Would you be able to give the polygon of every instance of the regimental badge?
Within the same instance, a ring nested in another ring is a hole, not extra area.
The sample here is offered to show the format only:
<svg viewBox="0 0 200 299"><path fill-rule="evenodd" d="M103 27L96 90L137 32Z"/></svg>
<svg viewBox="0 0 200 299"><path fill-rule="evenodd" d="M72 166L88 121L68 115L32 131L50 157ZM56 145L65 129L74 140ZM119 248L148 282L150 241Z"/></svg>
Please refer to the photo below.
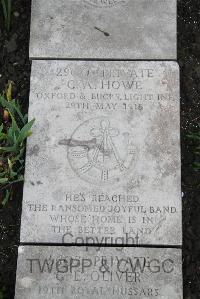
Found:
<svg viewBox="0 0 200 299"><path fill-rule="evenodd" d="M68 144L68 159L72 169L76 174L84 180L92 184L101 186L102 185L119 182L122 177L127 173L133 164L135 151L133 143L130 134L127 130L127 128L122 128L118 122L119 128L117 126L117 121L101 117L91 119L81 124L74 132Z"/></svg>

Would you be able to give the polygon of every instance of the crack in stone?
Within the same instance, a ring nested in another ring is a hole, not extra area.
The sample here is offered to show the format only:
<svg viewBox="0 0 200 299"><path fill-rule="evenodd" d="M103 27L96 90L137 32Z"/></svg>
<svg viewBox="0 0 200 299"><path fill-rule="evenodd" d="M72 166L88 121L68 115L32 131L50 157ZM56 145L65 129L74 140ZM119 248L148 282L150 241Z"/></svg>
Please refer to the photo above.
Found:
<svg viewBox="0 0 200 299"><path fill-rule="evenodd" d="M109 36L111 35L107 32L106 32L95 26L94 28L99 31L102 32L105 36Z"/></svg>

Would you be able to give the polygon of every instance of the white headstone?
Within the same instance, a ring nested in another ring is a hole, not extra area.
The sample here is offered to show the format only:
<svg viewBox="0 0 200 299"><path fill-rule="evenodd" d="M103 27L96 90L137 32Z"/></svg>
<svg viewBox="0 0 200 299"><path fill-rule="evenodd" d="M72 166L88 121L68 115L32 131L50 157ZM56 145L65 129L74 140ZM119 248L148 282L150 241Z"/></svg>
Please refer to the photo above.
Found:
<svg viewBox="0 0 200 299"><path fill-rule="evenodd" d="M27 246L23 247L19 247L19 253L17 274L15 299L74 299L90 299L94 298L105 299L122 299L136 298L182 299L181 250L177 249L123 248L103 248L91 247L86 249L85 247L58 247L54 246L44 247Z"/></svg>
<svg viewBox="0 0 200 299"><path fill-rule="evenodd" d="M32 136L28 139L21 233L21 242L112 244L137 244L182 245L181 211L180 165L179 72L178 65L174 62L132 62L34 61L32 67L29 119L36 118Z"/></svg>
<svg viewBox="0 0 200 299"><path fill-rule="evenodd" d="M59 58L66 59L70 58L121 59L176 59L177 54L176 39L177 41L176 18L176 0L66 0L32 0L32 7L31 35L30 48L30 56L32 59L45 58Z"/></svg>

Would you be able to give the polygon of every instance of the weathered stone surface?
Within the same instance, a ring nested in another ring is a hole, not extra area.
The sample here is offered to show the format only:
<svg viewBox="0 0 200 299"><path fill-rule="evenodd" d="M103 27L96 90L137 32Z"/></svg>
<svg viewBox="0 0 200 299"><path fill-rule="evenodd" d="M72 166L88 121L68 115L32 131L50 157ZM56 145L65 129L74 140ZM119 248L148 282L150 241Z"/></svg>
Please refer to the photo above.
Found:
<svg viewBox="0 0 200 299"><path fill-rule="evenodd" d="M122 59L176 59L177 52L176 45L177 36L176 23L176 0L108 0L104 1L98 0L47 0L33 0L32 11L30 54L30 58L89 58Z"/></svg>
<svg viewBox="0 0 200 299"><path fill-rule="evenodd" d="M178 65L174 62L117 62L33 61L32 71L29 118L37 118L33 130L33 135L29 138L27 152L21 233L21 242L83 243L120 244L145 244L180 245L182 241L181 221L180 154L179 121L179 74Z"/></svg>
<svg viewBox="0 0 200 299"><path fill-rule="evenodd" d="M52 299L56 298L71 299L90 299L94 298L107 299L120 299L137 298L144 299L148 298L171 299L182 299L182 289L181 250L177 249L128 248L99 248L91 247L86 249L85 247L45 247L25 246L19 248L18 267L17 274L15 299Z"/></svg>

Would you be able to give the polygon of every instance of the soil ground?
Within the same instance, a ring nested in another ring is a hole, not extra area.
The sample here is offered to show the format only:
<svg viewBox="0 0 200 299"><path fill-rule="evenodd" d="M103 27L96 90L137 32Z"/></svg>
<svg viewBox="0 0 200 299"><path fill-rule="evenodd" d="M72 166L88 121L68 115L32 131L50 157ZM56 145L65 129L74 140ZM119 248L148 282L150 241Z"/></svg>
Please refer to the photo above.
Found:
<svg viewBox="0 0 200 299"><path fill-rule="evenodd" d="M182 167L183 234L183 264L184 286L184 299L196 299L200 298L200 172L193 169L192 164L197 158L194 153L195 143L187 137L187 134L199 131L198 123L200 123L200 0L178 0L178 61L180 66L181 80L181 113ZM2 13L0 9L0 92L4 89L8 80L14 81L15 85L15 95L20 101L26 113L28 109L29 86L30 74L30 64L28 56L30 20L31 0L13 0L12 15L12 29L8 36L4 31ZM14 299L14 292L17 254L17 248L19 244L19 236L22 194L22 184L19 184L13 200L4 208L0 207L0 291L4 288L4 299Z"/></svg>

